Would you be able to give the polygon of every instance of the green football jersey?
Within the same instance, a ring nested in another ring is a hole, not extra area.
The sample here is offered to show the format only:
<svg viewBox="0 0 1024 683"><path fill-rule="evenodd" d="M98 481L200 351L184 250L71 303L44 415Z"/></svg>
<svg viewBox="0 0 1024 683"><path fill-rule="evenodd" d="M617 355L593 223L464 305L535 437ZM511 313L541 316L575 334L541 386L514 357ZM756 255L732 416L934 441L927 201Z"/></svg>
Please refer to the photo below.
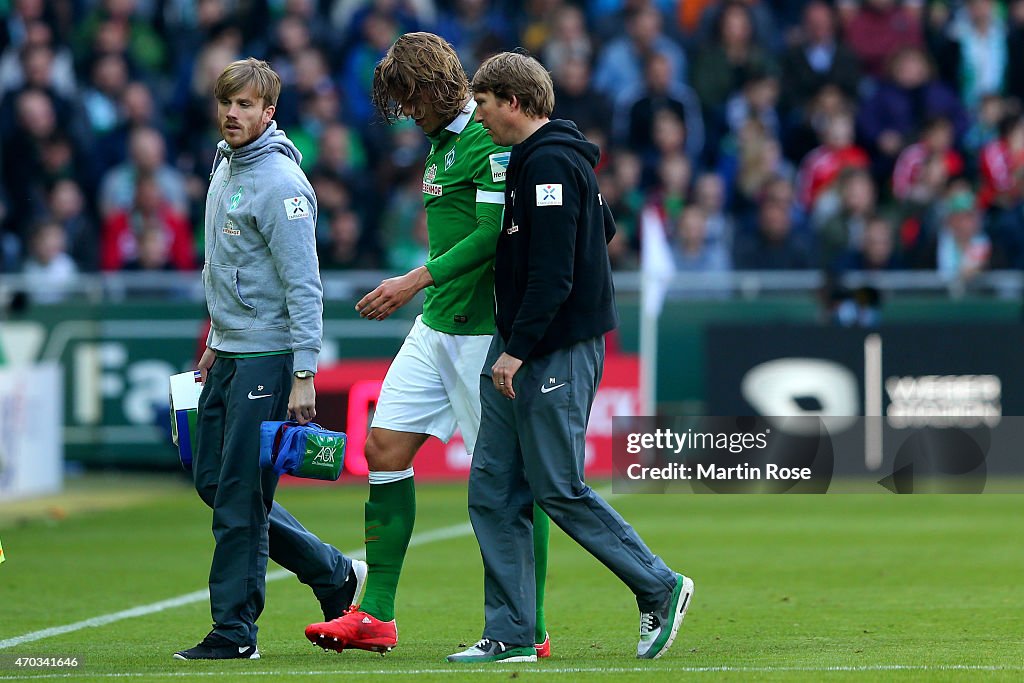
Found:
<svg viewBox="0 0 1024 683"><path fill-rule="evenodd" d="M466 110L437 134L430 136L431 151L425 162L422 188L427 219L429 257L426 266L434 281L434 286L427 288L422 320L429 327L444 333L472 335L492 334L494 330L493 262L504 202L505 173L509 156L509 148L495 145L482 125L474 120L476 103L471 101Z"/></svg>

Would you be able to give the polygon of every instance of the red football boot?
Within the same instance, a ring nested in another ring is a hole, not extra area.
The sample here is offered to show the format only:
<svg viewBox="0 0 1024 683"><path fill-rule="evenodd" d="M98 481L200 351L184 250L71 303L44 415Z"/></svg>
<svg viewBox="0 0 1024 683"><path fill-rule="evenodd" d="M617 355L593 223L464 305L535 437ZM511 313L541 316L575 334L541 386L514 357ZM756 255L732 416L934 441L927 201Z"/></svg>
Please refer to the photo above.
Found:
<svg viewBox="0 0 1024 683"><path fill-rule="evenodd" d="M551 655L551 651L550 636L545 632L545 638L543 642L535 645L538 659L545 658L549 658Z"/></svg>
<svg viewBox="0 0 1024 683"><path fill-rule="evenodd" d="M357 606L352 606L344 615L331 621L311 624L305 630L305 636L315 645L340 652L347 648L354 648L377 652L383 654L393 649L397 644L397 628L394 620L385 622L359 610Z"/></svg>

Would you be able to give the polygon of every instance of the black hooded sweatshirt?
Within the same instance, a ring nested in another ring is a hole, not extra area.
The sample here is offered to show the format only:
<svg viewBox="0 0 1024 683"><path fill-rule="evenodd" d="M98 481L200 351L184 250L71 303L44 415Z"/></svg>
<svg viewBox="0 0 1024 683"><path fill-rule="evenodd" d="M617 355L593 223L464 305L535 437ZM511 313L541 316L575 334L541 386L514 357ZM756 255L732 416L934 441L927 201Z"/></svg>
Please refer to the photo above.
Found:
<svg viewBox="0 0 1024 683"><path fill-rule="evenodd" d="M601 196L593 169L599 158L599 148L587 140L570 120L551 120L520 144L513 146L507 170L504 217L495 255L496 323L509 355L525 361L603 334L615 328L618 323L607 244L616 231L612 214Z"/></svg>

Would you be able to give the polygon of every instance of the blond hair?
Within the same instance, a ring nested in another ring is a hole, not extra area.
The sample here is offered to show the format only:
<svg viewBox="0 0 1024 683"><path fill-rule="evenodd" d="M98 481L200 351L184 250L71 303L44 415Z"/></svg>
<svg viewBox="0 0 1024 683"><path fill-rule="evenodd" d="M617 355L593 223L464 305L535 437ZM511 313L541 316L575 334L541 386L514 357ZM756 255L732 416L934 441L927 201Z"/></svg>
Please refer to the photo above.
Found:
<svg viewBox="0 0 1024 683"><path fill-rule="evenodd" d="M533 56L517 52L504 52L492 56L482 63L473 78L471 87L474 92L481 93L489 92L509 102L515 96L519 101L521 110L530 118L546 118L552 113L554 106L553 84L549 73Z"/></svg>
<svg viewBox="0 0 1024 683"><path fill-rule="evenodd" d="M246 59L234 61L225 68L217 79L214 90L215 98L219 100L227 99L250 86L255 88L257 96L263 99L266 107L276 106L281 90L281 82L280 78L267 62L251 57Z"/></svg>
<svg viewBox="0 0 1024 683"><path fill-rule="evenodd" d="M462 110L469 96L468 78L453 47L442 38L432 33L414 32L400 36L376 66L373 77L372 100L375 108L389 124L401 118L403 104L415 108L429 105L445 122L454 119Z"/></svg>

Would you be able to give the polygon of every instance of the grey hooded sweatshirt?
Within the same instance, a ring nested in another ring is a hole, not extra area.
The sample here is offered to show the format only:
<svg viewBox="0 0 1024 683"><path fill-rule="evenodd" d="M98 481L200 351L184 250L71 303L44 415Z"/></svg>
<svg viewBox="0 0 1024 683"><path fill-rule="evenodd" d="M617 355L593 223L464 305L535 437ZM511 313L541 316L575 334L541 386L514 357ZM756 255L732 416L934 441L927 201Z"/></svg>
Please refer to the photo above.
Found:
<svg viewBox="0 0 1024 683"><path fill-rule="evenodd" d="M203 278L212 327L206 345L219 352L254 353L291 350L294 354L294 370L316 370L322 335L322 287L315 245L316 200L312 187L299 166L302 155L272 120L266 131L252 143L234 150L221 140L208 194L205 217L205 262Z"/></svg>

